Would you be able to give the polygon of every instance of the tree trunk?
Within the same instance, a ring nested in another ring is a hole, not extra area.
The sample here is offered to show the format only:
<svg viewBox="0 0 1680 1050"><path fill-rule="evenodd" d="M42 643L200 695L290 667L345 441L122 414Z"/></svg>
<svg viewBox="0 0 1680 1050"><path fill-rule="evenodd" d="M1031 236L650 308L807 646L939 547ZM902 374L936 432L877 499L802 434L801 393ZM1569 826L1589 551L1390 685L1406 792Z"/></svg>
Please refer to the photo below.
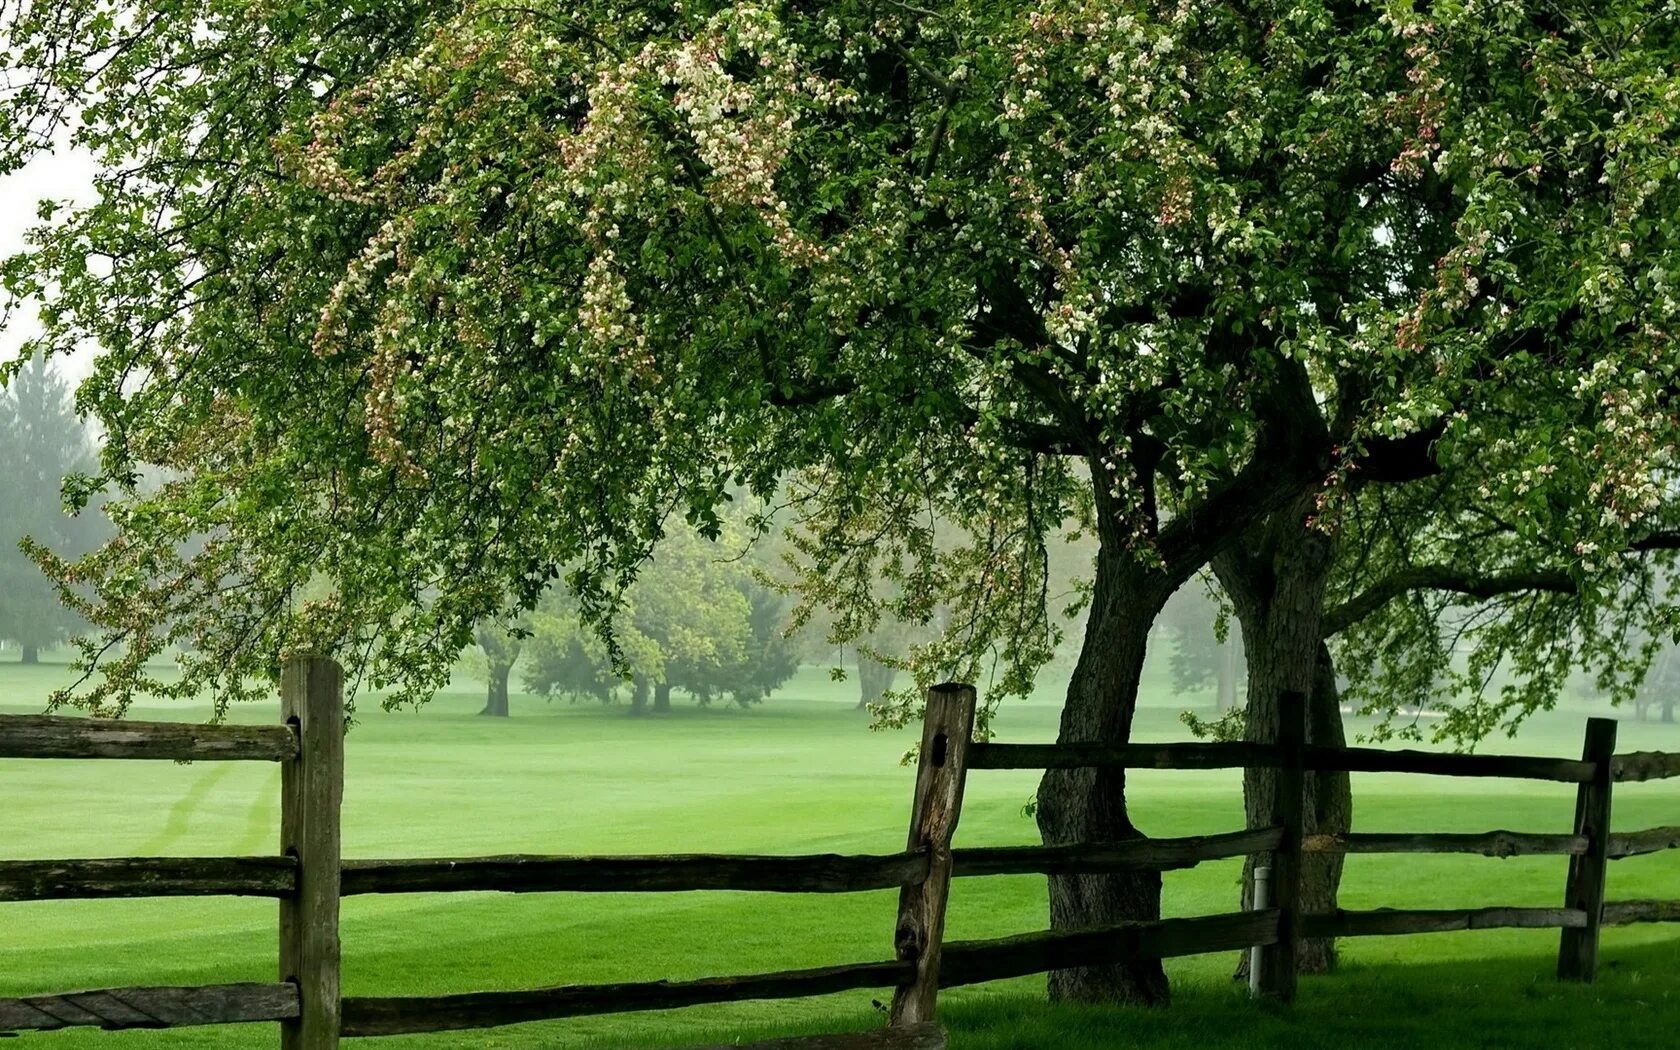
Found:
<svg viewBox="0 0 1680 1050"><path fill-rule="evenodd" d="M632 682L631 714L639 716L646 713L650 691L650 684L646 678L636 676Z"/></svg>
<svg viewBox="0 0 1680 1050"><path fill-rule="evenodd" d="M1083 646L1069 685L1058 742L1124 743L1129 739L1141 672L1151 628L1172 589L1164 574L1144 568L1119 543L1106 539L1098 553L1092 605ZM1047 770L1039 788L1037 820L1045 844L1111 842L1142 837L1127 816L1123 769ZM1049 879L1051 923L1057 929L1106 925L1131 920L1159 919L1161 875L1153 871L1096 875L1059 875ZM1048 978L1051 998L1164 1005L1170 996L1165 973L1158 959L1123 964L1055 971Z"/></svg>
<svg viewBox="0 0 1680 1050"><path fill-rule="evenodd" d="M860 698L857 707L861 710L878 701L891 687L897 673L895 668L874 659L866 654L858 653L858 677L860 688Z"/></svg>
<svg viewBox="0 0 1680 1050"><path fill-rule="evenodd" d="M1336 540L1307 524L1313 505L1308 496L1277 512L1270 520L1250 530L1241 543L1213 559L1215 571L1232 602L1241 627L1248 674L1245 738L1259 743L1277 739L1278 700L1284 691L1299 691L1309 696L1307 738L1314 745L1345 747L1333 661L1320 635L1324 595L1336 551ZM1306 780L1305 828L1308 834L1346 832L1351 822L1351 788L1347 773L1308 773ZM1342 867L1340 855L1311 854L1303 858L1301 904L1305 912L1334 910ZM1276 770L1245 770L1245 807L1249 826L1269 824L1276 788ZM1301 973L1327 972L1336 966L1334 941L1322 939L1303 942L1299 957ZM1258 859L1250 856L1245 863L1242 885L1243 907L1251 905L1252 870ZM1238 967L1239 976L1246 971L1246 953Z"/></svg>
<svg viewBox="0 0 1680 1050"><path fill-rule="evenodd" d="M522 649L522 643L508 632L507 625L487 620L476 627L475 638L486 658L486 677L487 687L486 702L480 713L482 717L509 717L509 677Z"/></svg>
<svg viewBox="0 0 1680 1050"><path fill-rule="evenodd" d="M22 646L21 651L21 663L25 665L38 665L40 661L39 658L39 650L37 646L27 644Z"/></svg>
<svg viewBox="0 0 1680 1050"><path fill-rule="evenodd" d="M1664 699L1661 703L1661 714L1660 718L1661 722L1671 724L1675 722L1675 715L1676 701L1672 699Z"/></svg>
<svg viewBox="0 0 1680 1050"><path fill-rule="evenodd" d="M669 713L671 709L671 699L672 685L662 682L655 686L653 692L653 710L657 713Z"/></svg>
<svg viewBox="0 0 1680 1050"><path fill-rule="evenodd" d="M509 682L511 665L502 661L493 661L488 665L487 678L487 696L486 703L480 714L484 716L505 718L509 716Z"/></svg>

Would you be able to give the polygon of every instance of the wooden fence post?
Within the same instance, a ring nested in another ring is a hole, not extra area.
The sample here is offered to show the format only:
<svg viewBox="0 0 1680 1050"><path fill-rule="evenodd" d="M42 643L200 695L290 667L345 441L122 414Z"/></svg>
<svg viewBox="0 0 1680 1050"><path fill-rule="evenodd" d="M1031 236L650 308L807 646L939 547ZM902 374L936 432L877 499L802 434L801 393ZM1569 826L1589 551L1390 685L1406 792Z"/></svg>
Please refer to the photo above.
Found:
<svg viewBox="0 0 1680 1050"><path fill-rule="evenodd" d="M976 691L966 684L943 684L928 689L908 845L909 850L927 849L930 860L927 878L919 884L902 888L894 940L898 959L915 962L913 981L895 989L889 1023L896 1027L931 1022L935 1015L946 911L952 868L951 841L960 816L968 752L975 721Z"/></svg>
<svg viewBox="0 0 1680 1050"><path fill-rule="evenodd" d="M1564 903L1565 908L1585 910L1587 917L1585 928L1563 928L1558 961L1558 979L1588 982L1594 981L1605 895L1612 796L1612 760L1616 746L1617 724L1615 719L1592 718L1587 721L1582 758L1595 764L1593 779L1578 786L1574 833L1587 838L1587 853L1570 857Z"/></svg>
<svg viewBox="0 0 1680 1050"><path fill-rule="evenodd" d="M281 674L282 718L295 729L299 743L297 758L282 763L281 851L298 859L297 892L279 901L280 980L296 985L300 999L299 1017L282 1022L281 1050L337 1050L340 1042L341 1006L339 922L341 863L340 813L343 789L344 745L343 675L338 663L326 658L302 657L287 660Z"/></svg>
<svg viewBox="0 0 1680 1050"><path fill-rule="evenodd" d="M1296 993L1300 920L1301 855L1304 821L1306 722L1306 698L1301 692L1285 691L1279 699L1276 743L1283 757L1277 775L1271 822L1282 829L1281 843L1272 854L1270 866L1271 904L1279 913L1277 942L1260 949L1259 994L1284 1003L1291 1002Z"/></svg>

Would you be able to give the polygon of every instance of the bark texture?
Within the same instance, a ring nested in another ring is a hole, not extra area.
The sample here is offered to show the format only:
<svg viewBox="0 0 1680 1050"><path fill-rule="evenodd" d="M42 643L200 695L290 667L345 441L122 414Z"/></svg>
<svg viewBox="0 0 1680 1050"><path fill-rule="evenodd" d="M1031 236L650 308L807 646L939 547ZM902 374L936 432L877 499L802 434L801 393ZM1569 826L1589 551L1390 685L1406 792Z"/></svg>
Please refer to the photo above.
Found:
<svg viewBox="0 0 1680 1050"><path fill-rule="evenodd" d="M1344 748L1345 738L1332 658L1320 634L1325 591L1336 552L1336 538L1318 531L1307 522L1314 506L1309 495L1297 500L1245 534L1242 541L1214 558L1213 567L1232 604L1242 631L1248 674L1246 740L1265 743L1277 739L1279 698L1286 691L1300 691L1308 696L1308 744ZM1344 772L1310 772L1306 779L1305 833L1310 834L1343 834L1350 828L1352 804L1349 776ZM1302 861L1301 905L1306 913L1334 911L1344 859L1340 854L1308 854ZM1277 782L1276 770L1252 769L1245 771L1245 808L1250 827L1265 823L1272 808ZM1303 942L1299 956L1300 972L1317 973L1331 971L1337 962L1334 941L1320 937ZM1243 908L1251 905L1252 869L1260 858L1250 857L1245 863L1242 885ZM1246 955L1238 966L1239 975L1246 971Z"/></svg>
<svg viewBox="0 0 1680 1050"><path fill-rule="evenodd" d="M1092 605L1081 654L1070 681L1058 743L1128 743L1150 628L1171 590L1161 575L1137 568L1137 563L1105 543L1098 556ZM1039 788L1037 818L1043 841L1050 845L1117 842L1142 837L1126 813L1124 770L1083 768L1047 771ZM1110 925L1129 920L1160 919L1160 876L1158 872L1054 875L1049 880L1052 927L1059 929ZM1168 980L1158 959L1052 971L1048 986L1052 999L1162 1004L1169 1000Z"/></svg>

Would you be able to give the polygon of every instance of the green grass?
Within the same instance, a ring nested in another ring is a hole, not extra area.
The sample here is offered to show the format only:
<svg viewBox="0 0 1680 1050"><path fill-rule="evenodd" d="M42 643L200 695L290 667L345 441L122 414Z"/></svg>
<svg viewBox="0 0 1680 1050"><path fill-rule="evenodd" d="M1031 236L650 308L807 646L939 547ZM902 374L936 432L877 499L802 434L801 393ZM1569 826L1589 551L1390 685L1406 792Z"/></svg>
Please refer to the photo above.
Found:
<svg viewBox="0 0 1680 1050"><path fill-rule="evenodd" d="M422 711L386 714L366 704L349 739L344 841L348 857L539 853L892 851L903 847L912 774L896 762L911 736L867 733L851 692L813 668L769 703L751 711L681 707L669 718L629 719L623 711L516 697L507 723L474 717L481 700L469 679ZM941 999L958 1050L1020 1048L1529 1046L1664 1045L1680 1019L1680 932L1655 925L1606 931L1600 983L1587 989L1554 982L1555 931L1497 931L1346 941L1343 973L1306 982L1291 1013L1254 1006L1230 982L1231 954L1172 962L1176 1004L1166 1011L1047 1009L1040 978L958 990ZM892 893L825 896L696 893L647 895L431 895L349 898L343 909L346 993L417 994L746 972L887 957L895 911ZM277 836L277 771L260 765L0 761L0 856L12 858L267 852ZM274 902L212 899L22 903L0 906L0 996L127 984L191 984L274 978ZM466 1046L566 1050L668 1046L873 1025L873 995L863 994L572 1020L475 1033L380 1040L396 1050ZM1356 774L1356 827L1361 830L1568 830L1574 792L1563 785ZM1562 858L1350 857L1343 899L1348 908L1558 904L1565 870ZM1236 829L1243 819L1235 772L1144 772L1131 781L1137 823L1152 835L1178 835ZM960 879L953 892L950 937L997 937L1047 925L1042 878ZM959 840L971 846L1032 842L1035 828L1021 813L1037 779L1032 773L978 772L971 777ZM275 1047L274 1026L110 1034L82 1030L25 1036L12 1046L59 1050L99 1047ZM1166 875L1165 912L1188 916L1234 909L1239 865L1232 860ZM1680 854L1661 854L1613 864L1610 897L1680 897ZM1619 788L1615 823L1620 830L1680 822L1680 785L1657 783ZM1540 716L1518 741L1496 741L1487 750L1576 755L1585 707ZM65 670L0 665L0 712L32 712ZM1138 721L1139 739L1182 739L1178 709L1208 704L1208 696L1174 698L1152 677ZM1058 711L1049 697L1011 707L998 722L1003 740L1051 740ZM1627 722L1619 748L1680 750L1680 727ZM137 707L133 717L200 718L202 708ZM239 710L239 720L275 720L272 705Z"/></svg>

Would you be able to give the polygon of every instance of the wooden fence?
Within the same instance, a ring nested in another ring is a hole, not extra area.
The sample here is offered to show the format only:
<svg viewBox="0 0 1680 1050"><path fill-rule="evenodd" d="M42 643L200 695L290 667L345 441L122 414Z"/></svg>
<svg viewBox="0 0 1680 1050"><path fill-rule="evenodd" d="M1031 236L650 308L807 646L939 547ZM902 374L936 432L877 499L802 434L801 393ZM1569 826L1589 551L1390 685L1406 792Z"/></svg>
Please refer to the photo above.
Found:
<svg viewBox="0 0 1680 1050"><path fill-rule="evenodd" d="M279 971L276 983L121 988L0 1000L0 1032L88 1026L116 1029L278 1021L285 1050L336 1048L341 1037L447 1031L594 1014L824 994L862 988L894 988L889 1027L878 1034L765 1044L772 1047L943 1047L934 1017L938 989L1068 968L1259 947L1260 992L1284 1002L1294 998L1298 939L1510 927L1561 928L1558 974L1565 979L1592 980L1602 924L1680 920L1680 901L1604 901L1609 860L1680 846L1680 826L1610 834L1611 791L1617 782L1680 776L1680 753L1614 754L1615 721L1591 719L1581 760L1308 746L1302 696L1284 696L1279 739L1268 743L1037 745L973 742L975 695L971 686L945 685L929 690L907 848L891 855L566 857L532 856L343 861L339 852L343 778L342 674L329 659L299 659L284 667L281 685L283 724L275 726L189 725L32 716L0 717L0 758L80 758L274 761L282 770L281 850L279 856L0 861L0 901L159 896L242 895L279 900ZM900 889L893 957L847 965L726 977L412 997L343 997L340 992L339 903L343 896L374 893L725 890L824 893ZM974 849L952 847L969 770L1091 766L1169 769L1268 767L1281 771L1277 805L1267 826L1199 837ZM1269 854L1273 897L1269 907L1244 912L1032 933L988 941L946 942L946 903L953 877L1178 869L1247 854ZM1547 780L1579 785L1571 833L1387 834L1303 835L1302 781L1306 771L1331 769ZM1300 912L1299 881L1302 852L1554 854L1570 858L1562 907Z"/></svg>

